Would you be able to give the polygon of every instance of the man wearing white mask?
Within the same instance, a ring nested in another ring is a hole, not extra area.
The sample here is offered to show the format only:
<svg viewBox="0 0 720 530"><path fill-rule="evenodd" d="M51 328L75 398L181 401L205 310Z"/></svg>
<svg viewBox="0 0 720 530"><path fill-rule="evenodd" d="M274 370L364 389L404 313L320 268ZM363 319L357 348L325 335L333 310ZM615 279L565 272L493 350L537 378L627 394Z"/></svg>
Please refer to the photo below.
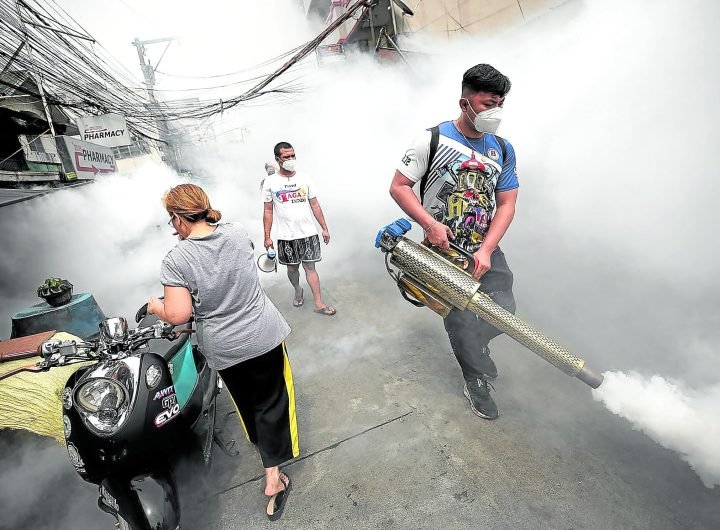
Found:
<svg viewBox="0 0 720 530"><path fill-rule="evenodd" d="M287 275L295 291L292 306L299 307L304 304L304 293L300 283L299 267L301 262L314 299L315 312L322 315L331 316L336 313L336 309L323 303L321 294L319 277L314 264L322 259L319 239L313 216L321 227L323 240L327 245L331 238L320 204L317 200L315 186L308 177L296 171L296 156L293 146L286 142L279 142L274 149L275 159L278 165L278 172L268 175L263 184L264 208L264 245L267 250L274 246L270 235L275 216L277 220L276 227L278 261L287 266Z"/></svg>
<svg viewBox="0 0 720 530"><path fill-rule="evenodd" d="M465 72L462 81L462 92L459 100L460 114L456 120L444 122L421 133L405 153L394 175L390 189L391 196L405 212L421 225L429 242L447 249L450 240L475 256L475 269L473 276L481 281L481 289L509 311L516 311L512 289L513 277L499 243L514 217L518 186L514 148L508 141L496 135L505 98L511 87L510 80L490 65L478 64ZM453 351L461 367L465 381L464 393L474 414L486 419L498 418L498 410L489 390L488 381L497 378L497 369L489 353L488 342L501 332L471 312L453 309L444 321ZM417 185L418 196L413 189Z"/></svg>

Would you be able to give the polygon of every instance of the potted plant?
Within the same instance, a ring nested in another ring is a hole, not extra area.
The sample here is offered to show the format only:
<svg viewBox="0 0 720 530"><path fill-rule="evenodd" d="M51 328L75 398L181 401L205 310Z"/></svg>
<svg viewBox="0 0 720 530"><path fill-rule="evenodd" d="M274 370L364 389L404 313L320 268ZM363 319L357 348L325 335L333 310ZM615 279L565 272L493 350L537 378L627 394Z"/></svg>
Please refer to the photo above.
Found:
<svg viewBox="0 0 720 530"><path fill-rule="evenodd" d="M73 286L69 281L59 278L48 278L37 290L38 296L46 301L50 306L57 307L66 304L71 301Z"/></svg>

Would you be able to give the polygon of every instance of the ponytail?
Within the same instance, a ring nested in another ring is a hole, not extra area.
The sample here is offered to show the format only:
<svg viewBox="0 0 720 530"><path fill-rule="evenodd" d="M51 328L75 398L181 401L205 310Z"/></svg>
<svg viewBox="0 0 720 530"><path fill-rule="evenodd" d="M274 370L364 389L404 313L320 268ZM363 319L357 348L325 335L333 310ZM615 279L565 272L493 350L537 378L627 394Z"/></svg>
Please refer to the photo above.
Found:
<svg viewBox="0 0 720 530"><path fill-rule="evenodd" d="M212 208L209 208L206 213L205 218L209 223L216 223L220 221L222 217L222 215L220 211Z"/></svg>

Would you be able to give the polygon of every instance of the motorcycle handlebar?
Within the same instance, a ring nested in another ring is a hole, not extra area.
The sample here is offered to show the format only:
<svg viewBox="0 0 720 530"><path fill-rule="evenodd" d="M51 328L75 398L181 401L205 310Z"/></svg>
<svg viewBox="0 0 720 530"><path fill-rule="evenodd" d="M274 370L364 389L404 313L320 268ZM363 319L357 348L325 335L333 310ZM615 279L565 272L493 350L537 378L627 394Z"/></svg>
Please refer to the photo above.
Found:
<svg viewBox="0 0 720 530"><path fill-rule="evenodd" d="M98 354L103 343L100 339L96 341L56 340L43 341L37 352L44 359L34 364L18 368L0 376L0 381L18 373L27 371L36 372L41 372L57 366L63 366L80 362L98 360ZM158 320L154 325L144 328L136 328L125 341L128 350L136 349L153 338L164 338L168 340L175 340L181 334L194 332L192 328L183 329L176 332L173 325Z"/></svg>
<svg viewBox="0 0 720 530"><path fill-rule="evenodd" d="M148 314L148 303L144 303L138 310L135 315L135 322L140 323ZM194 315L191 315L190 320L189 318L188 323L194 322ZM160 300L164 300L164 296L157 298Z"/></svg>
<svg viewBox="0 0 720 530"><path fill-rule="evenodd" d="M47 359L57 354L68 356L73 356L77 354L79 348L93 350L97 345L97 341L84 341L66 340L62 341L58 340L49 340L42 343L38 350L38 354Z"/></svg>
<svg viewBox="0 0 720 530"><path fill-rule="evenodd" d="M92 353L98 353L103 345L103 341L48 340L41 345L38 352L46 361L50 361L56 355L58 360L62 357L78 357L78 354L81 349ZM158 321L151 326L143 328L137 328L129 333L127 338L123 341L129 349L135 349L144 343L154 338L173 340L178 336L173 326L162 321ZM185 329L180 332L187 332Z"/></svg>
<svg viewBox="0 0 720 530"><path fill-rule="evenodd" d="M170 340L174 340L174 326L159 320L152 325L145 328L136 328L129 340L132 341L146 341L155 338L165 338Z"/></svg>
<svg viewBox="0 0 720 530"><path fill-rule="evenodd" d="M148 303L145 303L140 307L136 313L135 318L135 322L138 323L147 315Z"/></svg>

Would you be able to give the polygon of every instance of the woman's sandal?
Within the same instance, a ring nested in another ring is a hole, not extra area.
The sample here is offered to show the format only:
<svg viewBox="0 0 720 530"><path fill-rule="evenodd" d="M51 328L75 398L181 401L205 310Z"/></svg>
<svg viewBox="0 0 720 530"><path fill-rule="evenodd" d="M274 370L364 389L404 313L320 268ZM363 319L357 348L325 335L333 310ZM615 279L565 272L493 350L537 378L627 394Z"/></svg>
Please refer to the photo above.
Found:
<svg viewBox="0 0 720 530"><path fill-rule="evenodd" d="M314 312L320 314L324 315L329 316L335 315L337 311L334 307L328 306L323 307L318 309L314 309Z"/></svg>
<svg viewBox="0 0 720 530"><path fill-rule="evenodd" d="M301 307L304 303L304 291L301 287L301 293L299 299L296 295L293 301L293 306L296 307Z"/></svg>
<svg viewBox="0 0 720 530"><path fill-rule="evenodd" d="M287 502L287 498L291 490L291 481L289 476L284 473L280 473L280 480L285 484L285 489L277 493L270 498L266 511L269 520L274 521L280 518ZM287 483L281 478L283 477L287 478Z"/></svg>

